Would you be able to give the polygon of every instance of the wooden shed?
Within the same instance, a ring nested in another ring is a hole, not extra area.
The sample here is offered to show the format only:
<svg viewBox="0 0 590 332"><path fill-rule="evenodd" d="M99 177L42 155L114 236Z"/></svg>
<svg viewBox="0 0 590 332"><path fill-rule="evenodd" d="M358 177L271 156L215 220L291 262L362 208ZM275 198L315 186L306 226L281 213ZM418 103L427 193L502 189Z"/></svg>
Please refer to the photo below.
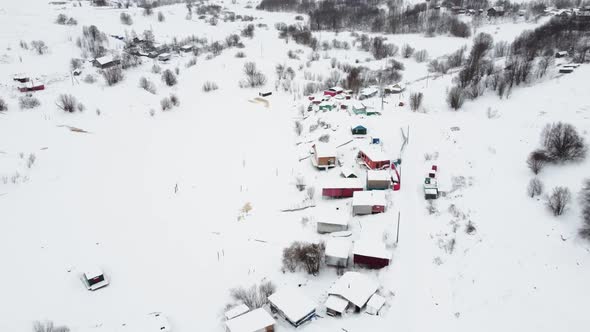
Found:
<svg viewBox="0 0 590 332"><path fill-rule="evenodd" d="M266 310L262 308L258 308L250 312L248 312L230 320L225 323L227 332L274 332L275 320Z"/></svg>
<svg viewBox="0 0 590 332"><path fill-rule="evenodd" d="M329 143L318 142L312 146L314 154L312 158L311 158L313 165L319 168L328 168L335 167L337 161L337 157L336 150L335 146Z"/></svg>
<svg viewBox="0 0 590 332"><path fill-rule="evenodd" d="M358 152L358 157L368 168L372 170L379 169L385 169L390 167L391 161L387 155L381 150L373 145L369 147L363 148Z"/></svg>
<svg viewBox="0 0 590 332"><path fill-rule="evenodd" d="M346 267L348 264L348 260L350 252L352 245L349 239L343 238L331 238L326 242L325 253L325 261L326 265L340 267Z"/></svg>
<svg viewBox="0 0 590 332"><path fill-rule="evenodd" d="M333 219L335 220L325 221L318 221L316 224L318 233L330 233L335 232L346 231L348 228L348 221L343 219Z"/></svg>
<svg viewBox="0 0 590 332"><path fill-rule="evenodd" d="M352 126L351 131L352 135L366 135L367 133L367 129L365 126L361 125L358 125L353 127Z"/></svg>
<svg viewBox="0 0 590 332"><path fill-rule="evenodd" d="M390 262L390 255L383 244L378 240L374 240L370 241L365 239L364 241L359 241L355 243L353 251L353 260L354 264L362 265L368 268L379 269L388 266Z"/></svg>
<svg viewBox="0 0 590 332"><path fill-rule="evenodd" d="M359 179L355 178L340 178L328 183L324 184L322 188L322 196L330 198L345 198L352 197L355 191L363 191L364 187L362 183Z"/></svg>
<svg viewBox="0 0 590 332"><path fill-rule="evenodd" d="M392 177L391 173L387 170L368 170L367 173L366 186L367 190L383 190L391 188L392 181Z"/></svg>
<svg viewBox="0 0 590 332"><path fill-rule="evenodd" d="M385 211L386 202L385 193L381 191L360 191L358 192L354 192L353 196L352 205L352 211L353 215L366 215L370 214L381 213Z"/></svg>

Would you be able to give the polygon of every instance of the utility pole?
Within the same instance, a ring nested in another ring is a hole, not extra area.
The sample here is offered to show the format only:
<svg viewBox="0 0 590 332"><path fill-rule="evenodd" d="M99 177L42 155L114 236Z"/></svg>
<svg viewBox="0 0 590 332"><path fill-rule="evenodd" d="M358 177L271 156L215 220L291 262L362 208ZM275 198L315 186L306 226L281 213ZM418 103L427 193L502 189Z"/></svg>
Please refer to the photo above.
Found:
<svg viewBox="0 0 590 332"><path fill-rule="evenodd" d="M400 222L400 216L401 214L399 210L398 213L398 219L397 226L396 241L396 245L398 244L399 238Z"/></svg>

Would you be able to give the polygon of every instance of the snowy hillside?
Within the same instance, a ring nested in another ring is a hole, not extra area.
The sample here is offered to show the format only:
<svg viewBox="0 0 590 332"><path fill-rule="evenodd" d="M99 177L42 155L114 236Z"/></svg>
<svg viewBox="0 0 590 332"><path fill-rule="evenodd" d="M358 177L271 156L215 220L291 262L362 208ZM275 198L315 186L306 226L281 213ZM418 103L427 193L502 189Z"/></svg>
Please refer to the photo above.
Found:
<svg viewBox="0 0 590 332"><path fill-rule="evenodd" d="M580 237L582 204L576 199L590 168L590 159L567 163L549 163L537 176L544 184L544 194L530 199L526 187L534 176L525 161L530 152L541 147L541 133L546 125L559 121L572 124L588 144L590 126L589 63L583 63L569 74L558 72L571 57L553 59L545 76L515 87L502 98L490 90L453 111L446 100L461 65L439 74L429 71L429 61L443 58L465 46L467 55L475 40L443 34L431 38L421 33L384 35L389 43L428 51L425 59L397 54L379 59L360 47L362 31L312 31L320 43L346 42L351 47L310 48L291 37L279 38L278 24L307 24L308 17L292 13L260 11L251 1L212 2L221 6L213 25L210 12L198 14L197 3L189 17L184 3L156 7L150 16L141 8L93 7L89 1L56 3L38 0L26 3L0 0L0 97L8 106L0 115L0 331L33 331L33 322L50 320L75 332L148 331L135 322L153 311L165 314L173 332L226 331L224 314L232 299L229 290L270 281L279 289L295 288L315 305L316 315L296 330L327 331L586 331L590 320L585 306L590 292L590 242ZM345 269L327 266L323 260L317 276L298 268L294 273L283 267L283 249L298 241L316 243L329 241L334 235L317 233L317 223L328 220L347 221L350 241L383 246L391 259L386 267L374 270L354 263L352 251ZM342 179L341 171L351 169L365 186L367 169L356 157L370 145L397 162L388 174L400 173L400 190L386 189L385 213L353 215L352 198L326 198L321 190ZM89 52L76 45L84 26L95 25L106 37L106 54L119 56L128 51L126 43L150 30L157 44L184 44L201 48L197 53L170 49L171 58L140 56L141 64L122 70L123 80L109 87ZM333 78L339 87L348 84L344 63L374 72L388 68L390 58L402 64L403 93L359 99L366 84L348 100L334 97L319 105L311 101L323 98L324 82ZM332 286L345 271L358 271L375 283L386 303L377 316L349 309L340 317L328 316L325 304ZM473 34L486 32L498 41L510 43L524 31L543 25L550 17L535 20L516 17L482 21ZM556 185L568 187L573 197L563 215L554 216L544 199ZM314 166L313 145L322 140L335 145L337 163L327 171ZM111 284L90 292L82 281L85 270L101 269ZM441 193L437 199L425 200L424 179L435 164ZM244 64L254 62L267 81L259 87L245 87ZM45 89L27 93L41 104L33 108L24 107L21 87L42 84ZM274 331L296 331L292 325L267 305L263 308L275 318ZM59 99L61 94L73 95L83 110L64 111ZM238 35L243 46L233 45L214 54L214 41L225 45L230 34ZM423 92L423 101L417 112L410 109L410 95ZM354 114L352 102L359 102L378 115ZM279 63L292 70L293 77L276 79ZM58 13L76 19L77 25L55 24ZM179 99L179 104L163 111L162 98ZM168 69L178 81L170 87L161 76ZM353 135L350 128L361 124L367 128L367 135ZM74 75L71 59L81 59L80 75ZM142 77L149 81L154 93L139 87ZM133 24L122 24L121 13L129 13ZM496 57L490 61L503 67L507 57ZM204 91L205 82L214 82L219 89ZM37 53L34 41L43 41L46 48ZM20 84L13 78L29 77L30 82ZM253 37L242 34L253 23ZM472 18L462 14L460 20L471 24ZM333 110L318 109L333 104ZM317 89L309 94L310 83Z"/></svg>

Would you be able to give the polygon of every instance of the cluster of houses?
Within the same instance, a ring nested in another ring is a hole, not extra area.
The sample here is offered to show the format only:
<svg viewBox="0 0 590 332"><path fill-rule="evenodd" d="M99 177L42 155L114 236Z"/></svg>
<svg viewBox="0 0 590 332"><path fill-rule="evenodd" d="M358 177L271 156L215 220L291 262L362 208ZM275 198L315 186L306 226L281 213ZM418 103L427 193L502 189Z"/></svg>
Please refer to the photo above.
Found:
<svg viewBox="0 0 590 332"><path fill-rule="evenodd" d="M13 77L13 81L18 82L18 87L17 87L20 92L31 92L43 90L45 89L45 87L44 83L38 80L36 80L24 74L15 74Z"/></svg>
<svg viewBox="0 0 590 332"><path fill-rule="evenodd" d="M583 6L585 7L574 8L558 9L553 7L549 7L545 9L544 13L545 15L556 16L563 18L572 18L580 22L584 22L586 23L590 22L590 6Z"/></svg>
<svg viewBox="0 0 590 332"><path fill-rule="evenodd" d="M313 111L317 112L321 111L325 112L329 111L342 110L348 111L352 115L379 115L380 111L372 107L367 106L363 101L370 98L378 95L380 90L379 87L374 86L370 86L360 90L357 98L353 98L353 90L345 90L340 87L333 87L326 90L320 96L308 96L310 103L308 106L308 111ZM403 92L405 87L400 83L390 85L386 86L382 89L385 94L398 94Z"/></svg>

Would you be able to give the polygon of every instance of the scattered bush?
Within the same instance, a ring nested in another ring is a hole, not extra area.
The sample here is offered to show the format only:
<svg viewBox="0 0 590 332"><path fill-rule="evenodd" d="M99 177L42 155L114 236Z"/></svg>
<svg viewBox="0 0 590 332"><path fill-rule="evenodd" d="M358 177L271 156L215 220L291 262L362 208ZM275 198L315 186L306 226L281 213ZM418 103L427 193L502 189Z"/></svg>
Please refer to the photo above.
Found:
<svg viewBox="0 0 590 332"><path fill-rule="evenodd" d="M230 295L234 301L245 304L249 308L252 310L262 307L268 303L268 297L273 294L276 290L275 286L272 282L268 281L264 281L259 285L254 285L247 289L242 287L234 288L230 290Z"/></svg>
<svg viewBox="0 0 590 332"><path fill-rule="evenodd" d="M78 38L76 42L77 46L81 48L84 54L95 58L103 56L106 54L106 48L105 46L108 41L106 34L101 32L96 26L93 25L89 26L83 26L83 32L82 37Z"/></svg>
<svg viewBox="0 0 590 332"><path fill-rule="evenodd" d="M413 54L415 50L415 49L408 44L404 44L402 47L401 52L403 57L406 58L410 58Z"/></svg>
<svg viewBox="0 0 590 332"><path fill-rule="evenodd" d="M156 88L154 83L150 81L146 78L145 77L141 77L139 81L139 87L153 94L156 94Z"/></svg>
<svg viewBox="0 0 590 332"><path fill-rule="evenodd" d="M561 162L582 160L586 157L587 149L583 137L579 135L577 131L573 125L560 122L549 124L545 127L541 135L542 144L548 157L555 162Z"/></svg>
<svg viewBox="0 0 590 332"><path fill-rule="evenodd" d="M197 63L197 57L192 57L185 65L186 68L188 68L196 65Z"/></svg>
<svg viewBox="0 0 590 332"><path fill-rule="evenodd" d="M165 21L165 17L163 13L162 12L158 12L157 17L157 18L159 22L163 22Z"/></svg>
<svg viewBox="0 0 590 332"><path fill-rule="evenodd" d="M246 54L242 51L240 51L236 53L235 57L238 58L245 58L246 56Z"/></svg>
<svg viewBox="0 0 590 332"><path fill-rule="evenodd" d="M317 244L301 242L294 242L288 247L283 249L283 267L293 273L298 267L306 270L308 274L316 275L319 273L325 250L325 246L323 242Z"/></svg>
<svg viewBox="0 0 590 332"><path fill-rule="evenodd" d="M266 76L259 71L258 70L256 64L253 62L246 62L243 69L245 76L246 74L246 79L240 82L240 87L256 87L263 86L266 82Z"/></svg>
<svg viewBox="0 0 590 332"><path fill-rule="evenodd" d="M3 100L5 99L0 98L0 112L7 111L8 109L8 107L5 101Z"/></svg>
<svg viewBox="0 0 590 332"><path fill-rule="evenodd" d="M72 58L70 62L71 71L73 71L81 68L83 63L81 59L73 58Z"/></svg>
<svg viewBox="0 0 590 332"><path fill-rule="evenodd" d="M241 36L249 38L253 38L255 26L252 24L248 24L241 32Z"/></svg>
<svg viewBox="0 0 590 332"><path fill-rule="evenodd" d="M122 24L127 25L132 25L133 23L133 21L131 15L127 13L123 12L120 15L120 20Z"/></svg>
<svg viewBox="0 0 590 332"><path fill-rule="evenodd" d="M78 102L76 98L72 95L66 94L61 94L58 98L57 102L56 103L58 108L62 110L70 113L74 113L78 107Z"/></svg>
<svg viewBox="0 0 590 332"><path fill-rule="evenodd" d="M415 61L420 63L425 62L428 58L428 52L425 50L419 50L421 51L414 52L413 58L414 56Z"/></svg>
<svg viewBox="0 0 590 332"><path fill-rule="evenodd" d="M158 64L154 64L151 69L152 73L157 74L159 74L161 72L161 68Z"/></svg>
<svg viewBox="0 0 590 332"><path fill-rule="evenodd" d="M417 93L411 93L410 96L410 107L412 111L417 111L421 106L423 98L423 93L419 92Z"/></svg>
<svg viewBox="0 0 590 332"><path fill-rule="evenodd" d="M533 197L541 195L543 191L544 186L542 182L537 178L532 178L534 179L531 179L527 188L527 192L530 197L533 198Z"/></svg>
<svg viewBox="0 0 590 332"><path fill-rule="evenodd" d="M165 111L171 109L173 106L172 101L167 97L164 98L160 101L162 111Z"/></svg>
<svg viewBox="0 0 590 332"><path fill-rule="evenodd" d="M57 17L55 23L62 25L65 25L68 19L67 15L60 13Z"/></svg>
<svg viewBox="0 0 590 332"><path fill-rule="evenodd" d="M210 81L206 81L203 85L202 89L204 92L208 92L213 91L218 89L218 85L214 82Z"/></svg>
<svg viewBox="0 0 590 332"><path fill-rule="evenodd" d="M296 121L295 124L295 131L298 137L299 136L302 134L303 130L303 126L301 122L302 121Z"/></svg>
<svg viewBox="0 0 590 332"><path fill-rule="evenodd" d="M69 328L65 326L55 326L53 322L52 321L40 322L38 321L34 323L33 327L33 331L36 332L70 332Z"/></svg>
<svg viewBox="0 0 590 332"><path fill-rule="evenodd" d="M92 84L96 82L96 79L94 75L88 74L83 78L84 83Z"/></svg>
<svg viewBox="0 0 590 332"><path fill-rule="evenodd" d="M590 239L590 179L585 179L582 188L579 195L579 199L581 207L582 213L582 220L583 224L579 231L579 233L582 237L586 239Z"/></svg>
<svg viewBox="0 0 590 332"><path fill-rule="evenodd" d="M171 103L174 107L178 107L180 103L178 96L174 94L170 94L170 101Z"/></svg>
<svg viewBox="0 0 590 332"><path fill-rule="evenodd" d="M457 110L461 108L464 102L464 98L465 98L464 94L463 89L457 86L453 87L452 87L448 94L447 99L447 101L449 105L452 109Z"/></svg>
<svg viewBox="0 0 590 332"><path fill-rule="evenodd" d="M31 95L26 95L28 96L23 96L19 98L19 105L21 109L32 109L36 107L40 106L40 101L35 97Z"/></svg>
<svg viewBox="0 0 590 332"><path fill-rule="evenodd" d="M551 195L546 197L547 201L546 204L555 216L559 216L563 214L563 213L567 207L571 200L571 193L567 187L558 187L560 186L554 188Z"/></svg>
<svg viewBox="0 0 590 332"><path fill-rule="evenodd" d="M39 55L43 55L43 54L47 53L48 49L44 41L40 40L36 40L31 42L31 46L34 51Z"/></svg>
<svg viewBox="0 0 590 332"><path fill-rule="evenodd" d="M113 66L113 67L102 70L102 74L104 78L106 83L110 86L114 85L123 80L124 76L122 69L118 66Z"/></svg>
<svg viewBox="0 0 590 332"><path fill-rule="evenodd" d="M162 74L162 80L165 84L169 86L173 86L177 84L177 80L176 76L170 69L166 69Z"/></svg>
<svg viewBox="0 0 590 332"><path fill-rule="evenodd" d="M529 168L534 174L538 174L550 159L546 152L543 150L536 150L532 152L531 153L527 160L527 164Z"/></svg>

